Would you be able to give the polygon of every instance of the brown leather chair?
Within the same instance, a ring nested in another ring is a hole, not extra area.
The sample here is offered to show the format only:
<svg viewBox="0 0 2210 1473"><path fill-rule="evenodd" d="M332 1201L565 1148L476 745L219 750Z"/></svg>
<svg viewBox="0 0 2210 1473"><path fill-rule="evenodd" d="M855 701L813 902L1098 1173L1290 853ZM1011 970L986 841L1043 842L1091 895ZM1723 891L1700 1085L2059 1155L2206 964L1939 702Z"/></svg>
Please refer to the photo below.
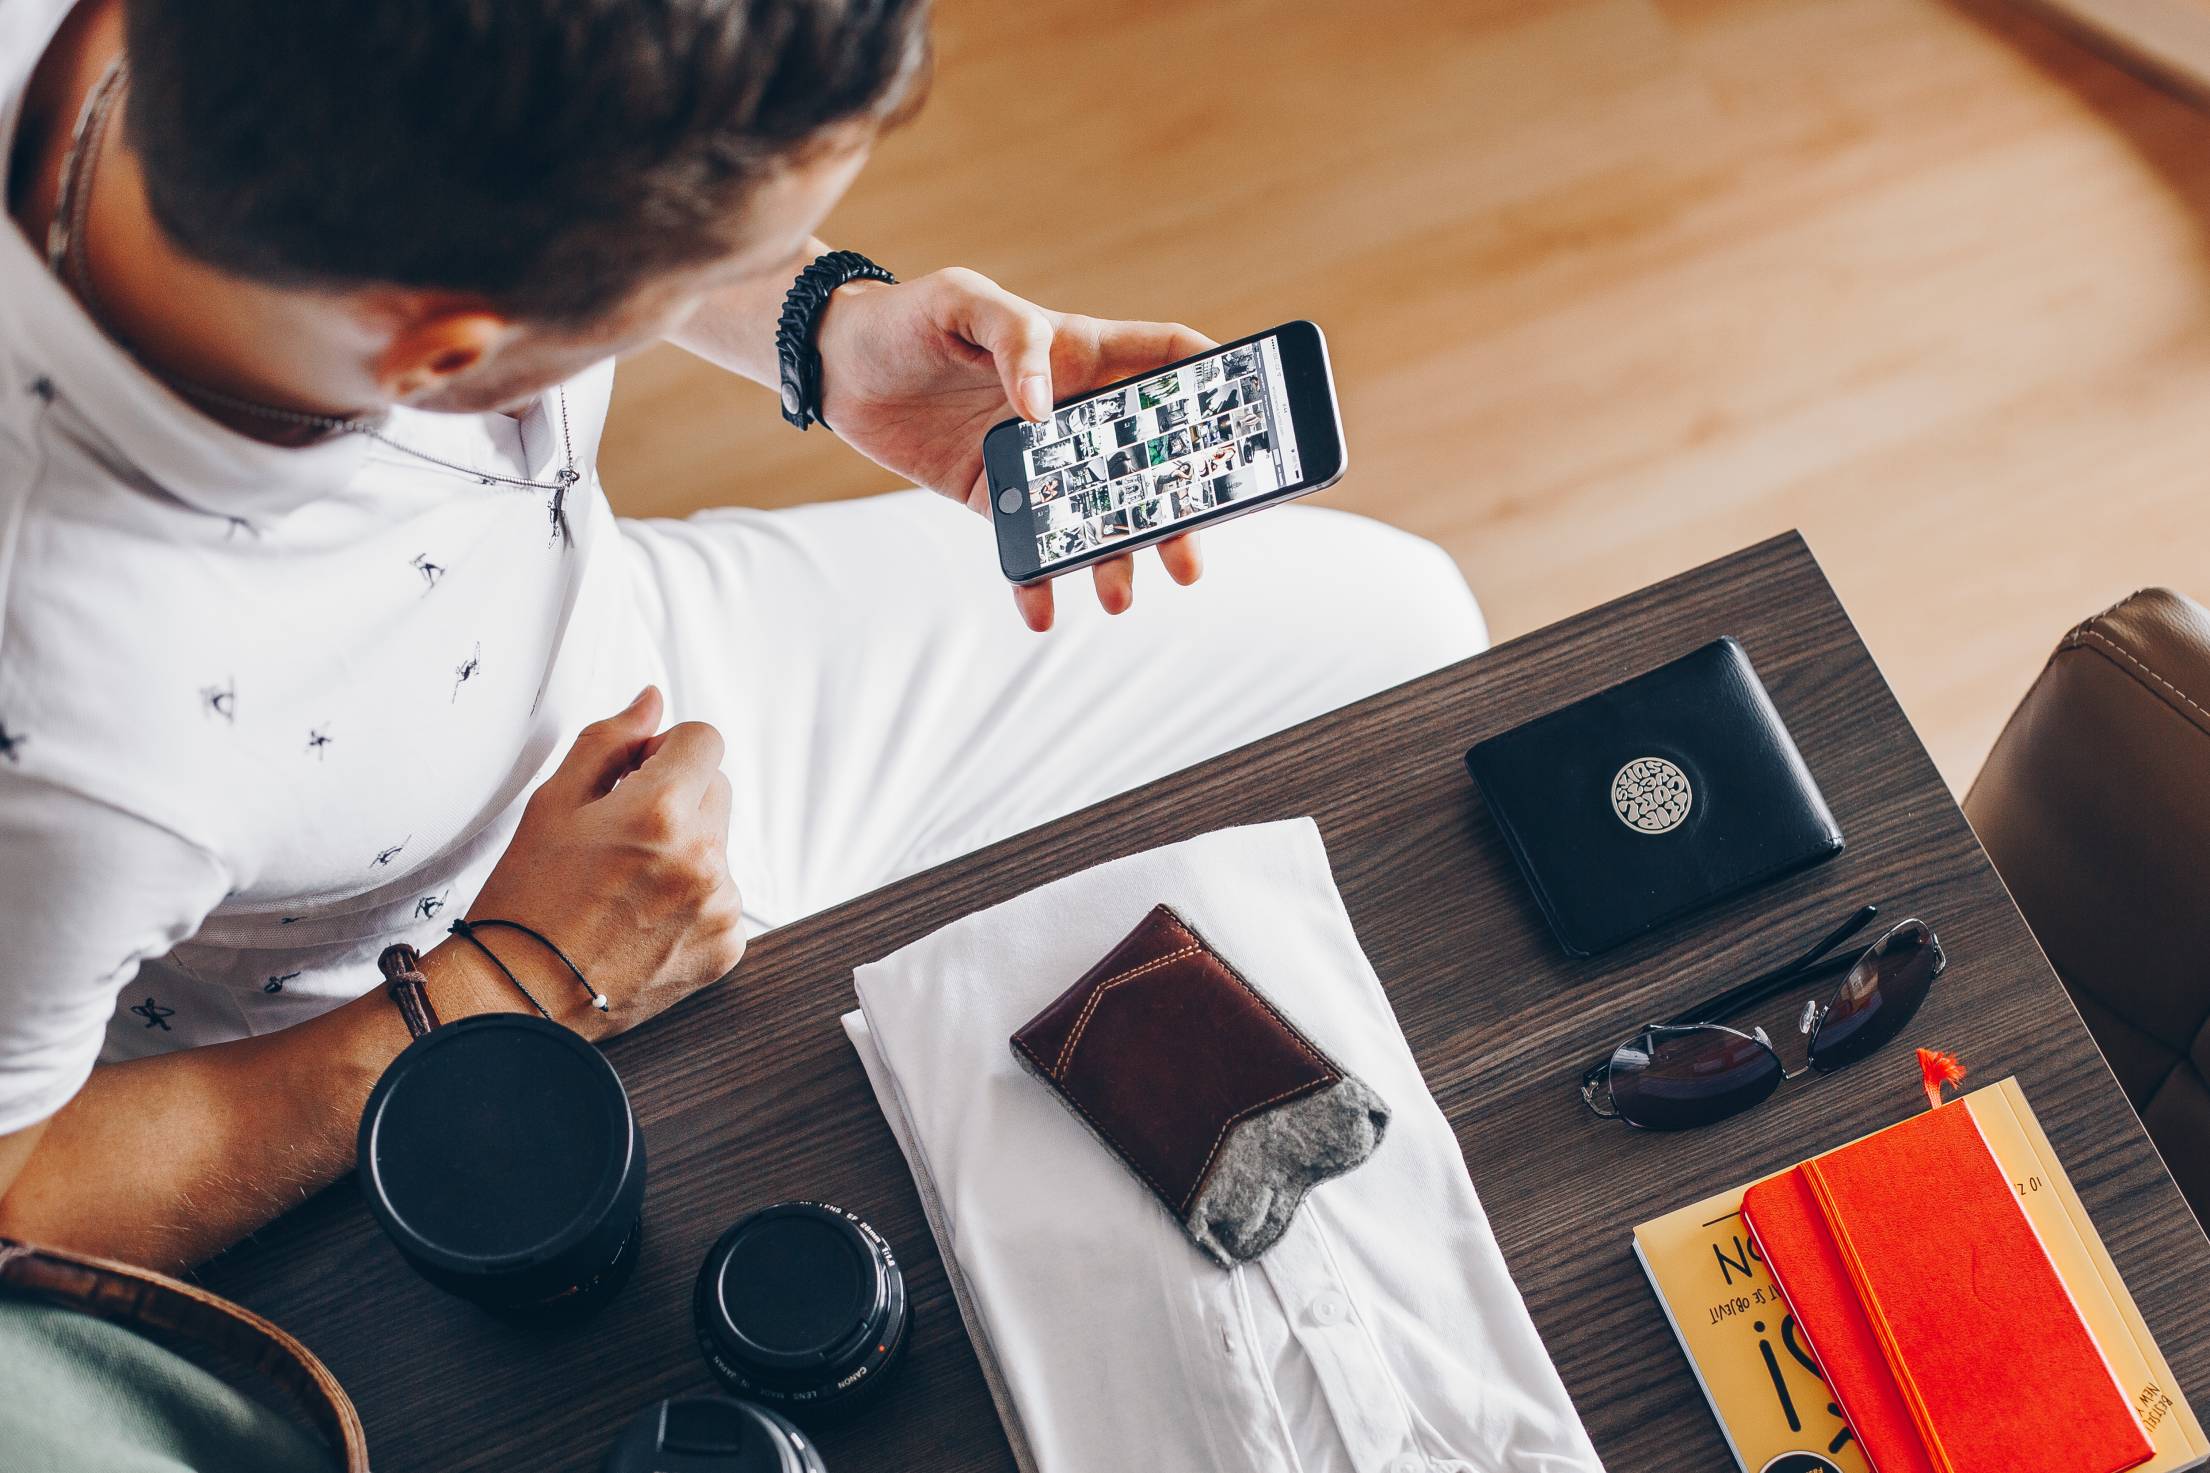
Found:
<svg viewBox="0 0 2210 1473"><path fill-rule="evenodd" d="M2210 807L2210 610L2171 590L2147 589L2081 624L2067 634L1999 737L1964 804L1967 815L2199 1218L2210 1223Z"/></svg>

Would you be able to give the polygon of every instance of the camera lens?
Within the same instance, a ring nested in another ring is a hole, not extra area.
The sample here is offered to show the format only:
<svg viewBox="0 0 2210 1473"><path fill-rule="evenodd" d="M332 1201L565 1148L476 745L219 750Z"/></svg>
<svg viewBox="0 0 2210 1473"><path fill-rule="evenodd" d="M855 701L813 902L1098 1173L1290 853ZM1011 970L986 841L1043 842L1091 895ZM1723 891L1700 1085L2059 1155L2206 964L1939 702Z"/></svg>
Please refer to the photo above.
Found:
<svg viewBox="0 0 2210 1473"><path fill-rule="evenodd" d="M715 1374L733 1393L775 1408L804 1415L836 1416L871 1401L901 1357L907 1336L908 1314L904 1280L888 1243L860 1217L830 1204L787 1200L747 1215L720 1237L702 1265L694 1296L694 1321L702 1351Z"/></svg>
<svg viewBox="0 0 2210 1473"><path fill-rule="evenodd" d="M489 1014L455 1020L417 1039L385 1070L365 1108L357 1142L360 1181L373 1216L412 1265L434 1284L512 1318L534 1321L576 1318L605 1303L625 1281L638 1255L645 1176L644 1144L618 1076L597 1049L568 1029L526 1014Z"/></svg>
<svg viewBox="0 0 2210 1473"><path fill-rule="evenodd" d="M603 1473L825 1473L824 1465L809 1438L785 1418L767 1408L719 1397L663 1400L636 1416L613 1446L602 1464Z"/></svg>

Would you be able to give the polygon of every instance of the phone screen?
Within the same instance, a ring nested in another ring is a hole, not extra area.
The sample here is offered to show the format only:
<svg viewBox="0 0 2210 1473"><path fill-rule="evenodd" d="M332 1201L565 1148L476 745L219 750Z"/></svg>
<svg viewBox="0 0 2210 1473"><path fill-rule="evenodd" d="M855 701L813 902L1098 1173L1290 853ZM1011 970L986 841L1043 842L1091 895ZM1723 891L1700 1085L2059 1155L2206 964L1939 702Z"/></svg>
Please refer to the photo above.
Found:
<svg viewBox="0 0 2210 1473"><path fill-rule="evenodd" d="M1021 466L1035 530L1037 561L1042 568L1139 534L1151 533L1227 504L1265 495L1298 482L1303 474L1277 333L1192 360L1144 381L1069 403L1044 422L1020 424Z"/></svg>

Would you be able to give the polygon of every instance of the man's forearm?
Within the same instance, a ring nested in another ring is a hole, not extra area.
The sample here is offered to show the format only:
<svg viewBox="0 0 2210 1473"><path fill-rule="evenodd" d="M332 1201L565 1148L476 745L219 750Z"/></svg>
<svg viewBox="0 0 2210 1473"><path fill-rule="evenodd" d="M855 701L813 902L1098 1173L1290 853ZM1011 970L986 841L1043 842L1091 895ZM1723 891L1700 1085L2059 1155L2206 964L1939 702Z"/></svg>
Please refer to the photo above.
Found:
<svg viewBox="0 0 2210 1473"><path fill-rule="evenodd" d="M668 340L708 361L754 381L771 386L779 381L774 336L783 301L799 270L830 248L818 239L809 239L784 270L772 270L755 274L708 297L682 325L668 335Z"/></svg>
<svg viewBox="0 0 2210 1473"><path fill-rule="evenodd" d="M272 1034L97 1068L83 1090L47 1124L21 1171L0 1199L0 1234L175 1271L210 1257L351 1170L359 1115L378 1076L410 1039L400 1015L380 989L315 1019ZM450 941L424 959L433 1001L443 1018L520 1007L520 997Z"/></svg>

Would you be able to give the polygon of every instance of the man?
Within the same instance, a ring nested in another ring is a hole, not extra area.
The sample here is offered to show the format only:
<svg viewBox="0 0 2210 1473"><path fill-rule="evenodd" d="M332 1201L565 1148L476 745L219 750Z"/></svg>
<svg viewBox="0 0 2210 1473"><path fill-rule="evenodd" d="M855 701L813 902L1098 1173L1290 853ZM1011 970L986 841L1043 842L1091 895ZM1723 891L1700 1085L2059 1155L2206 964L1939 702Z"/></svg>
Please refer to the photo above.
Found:
<svg viewBox="0 0 2210 1473"><path fill-rule="evenodd" d="M505 932L497 948L560 1021L603 1038L731 971L749 930L798 916L1478 648L1483 628L1470 596L1432 547L1369 523L1321 512L1274 513L1223 537L1227 566L1163 610L1148 598L1126 622L1071 610L1065 628L1047 589L1018 590L1013 619L993 592L989 528L953 504L982 508L981 433L993 423L1205 346L1182 327L1045 312L980 276L948 270L901 285L855 280L830 295L810 327L822 364L819 409L840 437L922 491L776 514L713 512L685 522L617 522L591 468L618 352L666 337L749 378L776 378L776 318L814 234L881 130L917 104L928 64L923 0L0 0L0 135L10 222L0 231L0 1232L170 1267L199 1260L351 1168L352 1129L370 1084L408 1037L381 994L377 954L396 941L423 951L430 995L445 1018L527 1004L487 958L442 938L455 917L506 918L552 937L610 1001L596 1011L557 962ZM1128 610L1134 567L1128 558L1094 574L1097 604ZM1175 582L1199 571L1187 540L1161 549Z"/></svg>

